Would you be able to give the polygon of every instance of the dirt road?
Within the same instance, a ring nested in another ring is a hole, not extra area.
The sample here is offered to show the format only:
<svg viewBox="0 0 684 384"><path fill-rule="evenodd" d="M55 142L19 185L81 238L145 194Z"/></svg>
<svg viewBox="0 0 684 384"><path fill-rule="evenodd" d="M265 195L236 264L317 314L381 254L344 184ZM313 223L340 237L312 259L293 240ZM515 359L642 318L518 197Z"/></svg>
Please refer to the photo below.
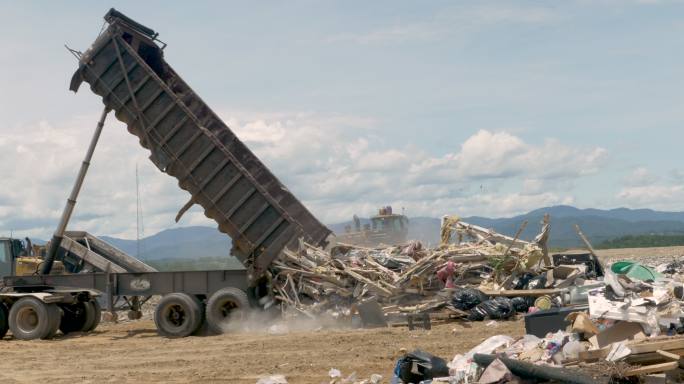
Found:
<svg viewBox="0 0 684 384"><path fill-rule="evenodd" d="M152 320L144 320L123 324L102 324L94 334L59 337L53 340L39 341L19 341L6 337L0 345L0 380L4 383L30 383L39 382L62 383L87 382L93 383L114 382L195 382L256 383L259 377L271 374L284 374L290 383L326 383L330 381L326 373L332 368L336 368L346 375L356 372L360 379L378 372L388 381L400 348L421 348L450 360L457 352L467 351L485 338L497 334L522 335L524 330L521 320L501 322L496 326L486 326L486 322L474 323L468 327L454 323L435 326L431 331L416 330L411 332L405 327L368 330L334 330L299 332L285 334L251 333L177 339L167 339L157 336Z"/></svg>

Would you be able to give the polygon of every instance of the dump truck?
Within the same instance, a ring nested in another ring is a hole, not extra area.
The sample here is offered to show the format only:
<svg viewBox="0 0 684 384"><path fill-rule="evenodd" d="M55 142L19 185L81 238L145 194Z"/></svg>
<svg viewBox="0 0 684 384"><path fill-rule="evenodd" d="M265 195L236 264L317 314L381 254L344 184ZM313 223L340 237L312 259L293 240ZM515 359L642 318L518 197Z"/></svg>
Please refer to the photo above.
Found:
<svg viewBox="0 0 684 384"><path fill-rule="evenodd" d="M67 305L81 308L101 294L108 298L109 312L113 312L114 297L130 298L163 295L155 310L154 317L158 332L163 336L180 337L193 334L205 324L214 332L222 332L234 315L244 313L244 309L258 306L269 293L267 269L286 247L296 247L302 241L324 248L332 232L314 217L185 82L164 59L166 44L160 41L155 31L112 9L105 16L107 27L86 52L77 54L79 65L71 80L70 89L75 92L85 83L102 99L104 107L72 191L46 254L40 274L25 276L10 275L3 278L5 292L0 294L0 324L7 318L14 334L16 319L11 316L18 302L30 299L33 306L25 311L30 320L22 323L24 327L51 330L47 332L36 332L31 338L51 337L56 324L69 324L89 318L84 310L71 317L67 316ZM189 193L189 202L179 210L177 220L194 204L201 206L206 216L216 221L219 230L233 239L232 254L244 264L245 270L224 270L161 272L145 270L115 270L120 261L110 259L91 249L81 250L79 258L90 257L91 262L100 262L99 269L68 274L51 274L54 263L60 259L60 250L76 246L66 230L71 215L106 118L110 112L127 125L127 130L138 137L140 145L150 151L149 158L159 170L177 179L179 187ZM51 306L55 295L75 297L69 304Z"/></svg>

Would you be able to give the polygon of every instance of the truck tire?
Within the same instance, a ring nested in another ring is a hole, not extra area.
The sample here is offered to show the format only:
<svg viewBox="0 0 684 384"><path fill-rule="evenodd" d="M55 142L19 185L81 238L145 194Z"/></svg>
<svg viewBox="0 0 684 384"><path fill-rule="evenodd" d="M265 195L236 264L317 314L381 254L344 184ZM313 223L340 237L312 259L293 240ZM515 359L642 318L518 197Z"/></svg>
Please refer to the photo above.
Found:
<svg viewBox="0 0 684 384"><path fill-rule="evenodd" d="M97 299L94 298L89 301L90 305L91 304L93 311L93 315L94 315L92 324L88 328L88 329L83 331L89 332L94 331L100 323L102 315L102 312L101 307Z"/></svg>
<svg viewBox="0 0 684 384"><path fill-rule="evenodd" d="M9 329L8 321L9 311L4 303L0 303L0 339L4 338L7 333Z"/></svg>
<svg viewBox="0 0 684 384"><path fill-rule="evenodd" d="M65 305L62 306L63 315L59 329L65 334L82 331L87 321L87 311L88 303L84 302L79 302L75 304Z"/></svg>
<svg viewBox="0 0 684 384"><path fill-rule="evenodd" d="M206 309L206 321L208 326L211 331L220 334L227 332L231 320L241 321L245 313L249 308L249 301L246 293L238 288L231 287L227 287L219 290L210 296L207 302Z"/></svg>
<svg viewBox="0 0 684 384"><path fill-rule="evenodd" d="M83 332L90 332L94 327L96 319L96 309L92 301L90 300L83 303L85 311L84 315L84 322L79 330Z"/></svg>
<svg viewBox="0 0 684 384"><path fill-rule="evenodd" d="M12 305L9 314L9 327L16 339L23 340L44 339L48 337L53 330L56 323L54 318L55 313L59 314L59 310L55 312L56 304L49 305L34 297L29 296L20 299Z"/></svg>
<svg viewBox="0 0 684 384"><path fill-rule="evenodd" d="M160 335L168 337L185 337L191 335L201 326L202 320L202 307L200 301L194 296L183 293L171 293L162 297L155 310L154 319L157 330Z"/></svg>
<svg viewBox="0 0 684 384"><path fill-rule="evenodd" d="M60 327L62 318L62 311L57 304L46 304L49 314L51 321L51 326L50 330L44 339L50 339L54 337L57 333Z"/></svg>

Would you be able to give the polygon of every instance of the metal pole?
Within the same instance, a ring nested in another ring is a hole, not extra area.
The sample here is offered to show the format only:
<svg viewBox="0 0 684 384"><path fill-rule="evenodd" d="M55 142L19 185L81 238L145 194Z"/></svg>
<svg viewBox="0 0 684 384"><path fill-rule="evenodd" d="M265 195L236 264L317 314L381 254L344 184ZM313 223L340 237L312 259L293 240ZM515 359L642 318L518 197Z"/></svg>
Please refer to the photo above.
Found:
<svg viewBox="0 0 684 384"><path fill-rule="evenodd" d="M78 195L82 187L84 179L88 169L96 146L102 131L106 117L109 112L109 108L105 107L93 135L87 152L80 169L74 185L63 212L57 228L53 236L40 274L46 275L50 273L58 250L61 244L66 228L74 209Z"/></svg>

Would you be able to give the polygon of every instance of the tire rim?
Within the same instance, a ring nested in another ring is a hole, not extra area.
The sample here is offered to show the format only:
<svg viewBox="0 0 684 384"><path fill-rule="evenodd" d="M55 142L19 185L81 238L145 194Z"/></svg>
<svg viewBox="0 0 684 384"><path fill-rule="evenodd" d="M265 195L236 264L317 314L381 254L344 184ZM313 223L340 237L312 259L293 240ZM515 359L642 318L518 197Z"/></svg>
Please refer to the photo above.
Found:
<svg viewBox="0 0 684 384"><path fill-rule="evenodd" d="M40 322L38 314L33 308L27 307L23 307L25 308L20 308L17 314L17 327L21 332L26 333L30 333L36 330Z"/></svg>
<svg viewBox="0 0 684 384"><path fill-rule="evenodd" d="M168 326L172 328L179 328L183 326L186 322L187 316L185 309L182 305L178 304L168 304L164 309L162 313L162 321Z"/></svg>
<svg viewBox="0 0 684 384"><path fill-rule="evenodd" d="M228 319L232 315L238 312L239 306L234 300L226 299L220 303L217 307L217 311L219 316L223 319Z"/></svg>

